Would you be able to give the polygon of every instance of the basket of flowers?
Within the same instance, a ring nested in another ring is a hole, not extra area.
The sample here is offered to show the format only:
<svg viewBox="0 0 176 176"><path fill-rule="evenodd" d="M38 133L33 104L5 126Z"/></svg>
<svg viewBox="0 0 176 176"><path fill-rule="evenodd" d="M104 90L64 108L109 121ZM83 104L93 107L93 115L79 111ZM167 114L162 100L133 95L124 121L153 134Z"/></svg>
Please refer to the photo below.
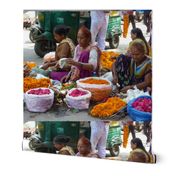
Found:
<svg viewBox="0 0 176 176"><path fill-rule="evenodd" d="M90 77L82 79L76 81L77 85L78 88L82 88L91 92L92 95L91 98L92 101L101 101L107 98L108 98L112 91L112 83L108 80L106 78L94 77Z"/></svg>
<svg viewBox="0 0 176 176"><path fill-rule="evenodd" d="M152 117L152 98L149 96L140 96L136 98L131 100L128 104L127 107L127 111L130 117L135 121L150 121Z"/></svg>

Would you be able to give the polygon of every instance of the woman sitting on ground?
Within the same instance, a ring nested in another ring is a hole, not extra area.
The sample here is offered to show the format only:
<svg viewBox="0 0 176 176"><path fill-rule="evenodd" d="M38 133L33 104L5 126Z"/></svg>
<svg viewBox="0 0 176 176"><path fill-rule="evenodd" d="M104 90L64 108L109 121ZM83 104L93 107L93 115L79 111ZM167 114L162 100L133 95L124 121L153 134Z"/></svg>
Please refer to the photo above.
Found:
<svg viewBox="0 0 176 176"><path fill-rule="evenodd" d="M91 34L89 30L85 27L84 26L79 29L77 37L78 43L78 44L75 49L74 57L73 59L71 58L67 59L66 62L67 65L71 65L71 69L70 72L66 73L68 74L62 78L62 82L75 81L81 78L89 77L95 75L99 76L99 67L100 63L99 58L101 53L98 47L94 45L91 44ZM51 76L52 79L59 80L59 72L52 72L50 76Z"/></svg>
<svg viewBox="0 0 176 176"><path fill-rule="evenodd" d="M146 54L145 56L146 50L146 49L145 45L143 41L138 41L134 40L131 44L130 48L131 57L129 57L125 55L120 55L116 60L112 67L113 81L114 84L117 84L121 92L127 92L127 90L131 89L135 86L139 89L146 91L148 87L152 87L152 60Z"/></svg>
<svg viewBox="0 0 176 176"><path fill-rule="evenodd" d="M59 25L55 27L53 31L54 37L55 39L59 44L56 49L55 55L50 54L50 53L45 55L44 58L44 62L42 67L41 68L45 70L56 65L57 62L62 58L72 58L74 54L75 45L74 45L72 40L69 38L67 36L70 30L71 29L67 26L63 25ZM53 67L56 69L58 69L57 68ZM59 70L59 65L58 67Z"/></svg>
<svg viewBox="0 0 176 176"><path fill-rule="evenodd" d="M78 142L77 149L78 147L78 154L77 152L76 156L88 157L99 158L99 157L95 152L94 154L91 150L91 143L88 138L84 137L81 137Z"/></svg>
<svg viewBox="0 0 176 176"><path fill-rule="evenodd" d="M59 135L55 137L54 136L53 143L53 144L55 148L58 152L58 154L69 155L75 155L75 154L72 148L68 146L67 145L70 140L70 138L66 136L63 136Z"/></svg>
<svg viewBox="0 0 176 176"><path fill-rule="evenodd" d="M142 162L149 163L150 161L150 156L146 150L145 151L145 147L144 147L142 142L141 139L137 138L135 138L131 140L131 144L132 152L131 150L130 154L128 158L128 161Z"/></svg>

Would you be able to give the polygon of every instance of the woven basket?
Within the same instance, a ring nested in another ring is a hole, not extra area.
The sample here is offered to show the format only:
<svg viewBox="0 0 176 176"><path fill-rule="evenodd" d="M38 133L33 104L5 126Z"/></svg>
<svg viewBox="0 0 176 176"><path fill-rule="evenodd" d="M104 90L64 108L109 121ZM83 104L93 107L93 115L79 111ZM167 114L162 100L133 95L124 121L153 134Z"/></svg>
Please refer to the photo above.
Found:
<svg viewBox="0 0 176 176"><path fill-rule="evenodd" d="M105 99L106 98L108 98L112 91L112 83L108 80L104 78L97 77L93 77L93 79L104 80L105 80L110 84L92 84L82 83L81 81L92 78L90 77L82 79L81 79L76 82L77 83L77 87L80 88L82 88L91 92L92 95L91 98L92 101L101 101Z"/></svg>

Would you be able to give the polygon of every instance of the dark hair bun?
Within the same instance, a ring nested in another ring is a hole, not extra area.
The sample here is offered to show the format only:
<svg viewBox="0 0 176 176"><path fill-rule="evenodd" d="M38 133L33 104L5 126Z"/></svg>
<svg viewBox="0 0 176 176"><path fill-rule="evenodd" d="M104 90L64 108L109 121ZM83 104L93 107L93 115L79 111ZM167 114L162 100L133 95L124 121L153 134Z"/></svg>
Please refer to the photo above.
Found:
<svg viewBox="0 0 176 176"><path fill-rule="evenodd" d="M66 144L70 141L70 137L66 136L59 135L55 137L53 141L55 144Z"/></svg>
<svg viewBox="0 0 176 176"><path fill-rule="evenodd" d="M70 27L65 25L59 25L55 26L55 27L53 31L55 33L59 35L64 35L65 36L69 33L70 29Z"/></svg>

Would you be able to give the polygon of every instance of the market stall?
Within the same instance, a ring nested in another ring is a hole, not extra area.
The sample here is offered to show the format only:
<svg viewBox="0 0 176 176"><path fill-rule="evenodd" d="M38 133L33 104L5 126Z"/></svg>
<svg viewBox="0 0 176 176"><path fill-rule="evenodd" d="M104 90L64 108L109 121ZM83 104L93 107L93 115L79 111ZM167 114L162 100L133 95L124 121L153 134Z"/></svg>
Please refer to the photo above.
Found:
<svg viewBox="0 0 176 176"><path fill-rule="evenodd" d="M148 96L149 94L140 91L136 88L133 90L129 90L127 94L122 96L119 93L118 95L113 93L113 89L112 82L108 78L100 76L101 77L89 77L77 80L76 82L61 83L61 82L52 80L47 77L47 71L35 74L36 69L39 69L35 63L27 62L26 61L24 69L24 122L33 120L38 121L83 121L102 120L117 121L128 118L128 113L130 116L141 115L141 113L137 113L132 110L131 111L132 107L127 109L127 105L129 104L129 100L131 100L140 96ZM110 73L112 65L117 57L119 53L111 51L103 51L100 58L101 70L104 73ZM150 111L148 116L151 117L151 112L151 108L146 111ZM136 110L141 110L145 111L146 108L141 109L139 108ZM146 99L144 103L149 103ZM134 117L131 119L135 121Z"/></svg>

